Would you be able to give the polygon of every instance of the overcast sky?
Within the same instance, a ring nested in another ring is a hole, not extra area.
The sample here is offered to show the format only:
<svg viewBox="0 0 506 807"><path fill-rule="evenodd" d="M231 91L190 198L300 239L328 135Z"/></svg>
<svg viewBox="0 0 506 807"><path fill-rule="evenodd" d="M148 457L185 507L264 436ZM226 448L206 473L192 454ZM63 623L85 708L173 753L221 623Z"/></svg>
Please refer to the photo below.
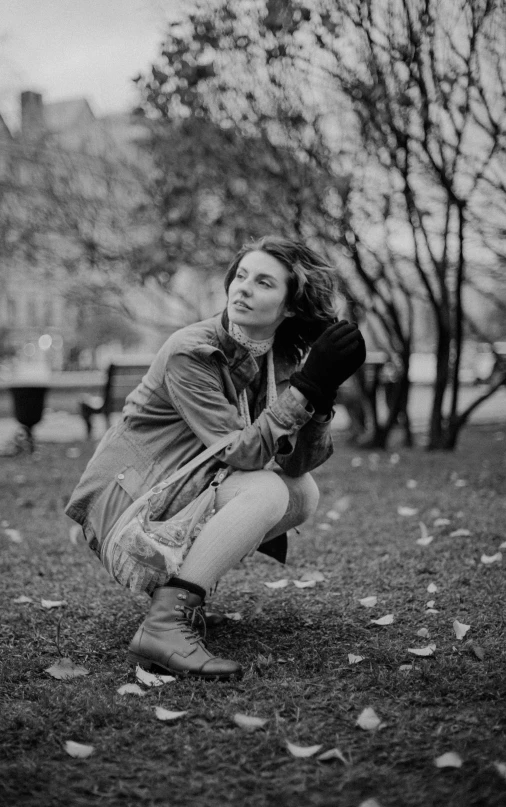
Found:
<svg viewBox="0 0 506 807"><path fill-rule="evenodd" d="M0 16L0 111L12 126L19 106L18 96L22 90L31 89L41 92L45 101L54 101L85 96L97 115L124 109L135 103L135 91L130 79L149 66L158 53L167 19L177 17L180 0L2 0Z"/></svg>

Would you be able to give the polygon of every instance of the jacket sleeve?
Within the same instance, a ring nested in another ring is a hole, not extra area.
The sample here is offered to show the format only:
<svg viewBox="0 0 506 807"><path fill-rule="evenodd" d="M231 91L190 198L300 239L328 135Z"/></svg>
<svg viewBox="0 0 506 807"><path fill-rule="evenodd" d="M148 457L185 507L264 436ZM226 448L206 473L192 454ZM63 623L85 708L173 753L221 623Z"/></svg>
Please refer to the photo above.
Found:
<svg viewBox="0 0 506 807"><path fill-rule="evenodd" d="M235 468L245 470L259 470L286 445L286 438L294 438L303 426L311 420L311 414L299 403L288 389L281 393L272 406L264 410L250 426L246 426L235 404L230 402L225 393L223 373L220 366L222 361L218 354L202 356L190 351L179 350L171 354L167 364L165 379L172 403L187 425L205 446L210 446L224 435L234 430L240 430L239 434L227 448L217 454L217 458Z"/></svg>
<svg viewBox="0 0 506 807"><path fill-rule="evenodd" d="M331 418L327 421L321 422L311 418L299 431L295 437L288 437L289 451L277 454L276 461L288 476L297 477L309 472L323 464L333 454L333 445L331 433Z"/></svg>

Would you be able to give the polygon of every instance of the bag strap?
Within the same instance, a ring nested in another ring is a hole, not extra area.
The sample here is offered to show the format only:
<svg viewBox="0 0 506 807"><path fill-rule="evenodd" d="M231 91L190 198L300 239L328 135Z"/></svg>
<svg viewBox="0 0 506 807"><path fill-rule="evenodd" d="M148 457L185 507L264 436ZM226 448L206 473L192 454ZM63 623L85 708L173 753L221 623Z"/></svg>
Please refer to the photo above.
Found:
<svg viewBox="0 0 506 807"><path fill-rule="evenodd" d="M240 432L240 429L226 435L203 451L175 472L169 477L156 485L150 490L150 494L157 494L165 489L189 473L216 454L231 443Z"/></svg>

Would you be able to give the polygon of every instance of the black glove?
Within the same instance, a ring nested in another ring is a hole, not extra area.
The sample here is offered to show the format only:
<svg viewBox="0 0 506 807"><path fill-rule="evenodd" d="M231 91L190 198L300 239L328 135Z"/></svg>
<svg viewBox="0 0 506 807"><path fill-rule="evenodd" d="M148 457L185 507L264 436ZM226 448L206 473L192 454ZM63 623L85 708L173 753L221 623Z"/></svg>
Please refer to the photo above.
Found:
<svg viewBox="0 0 506 807"><path fill-rule="evenodd" d="M344 320L327 328L323 333L313 344L302 369L293 373L290 379L291 384L303 394L313 406L316 412L330 412L338 387L354 373L364 363L366 356L365 342L357 326Z"/></svg>

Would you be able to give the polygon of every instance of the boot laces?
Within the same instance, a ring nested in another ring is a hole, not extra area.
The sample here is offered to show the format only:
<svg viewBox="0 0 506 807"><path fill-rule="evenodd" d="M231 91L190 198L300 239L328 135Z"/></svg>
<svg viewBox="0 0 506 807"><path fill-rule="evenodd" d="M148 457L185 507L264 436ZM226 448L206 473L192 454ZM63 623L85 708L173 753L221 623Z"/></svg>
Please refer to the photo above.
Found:
<svg viewBox="0 0 506 807"><path fill-rule="evenodd" d="M187 606L183 606L182 615L182 620L184 623L181 628L181 632L187 636L187 640L192 644L197 644L201 642L205 643L206 635L206 624L204 612L202 606L191 608Z"/></svg>

